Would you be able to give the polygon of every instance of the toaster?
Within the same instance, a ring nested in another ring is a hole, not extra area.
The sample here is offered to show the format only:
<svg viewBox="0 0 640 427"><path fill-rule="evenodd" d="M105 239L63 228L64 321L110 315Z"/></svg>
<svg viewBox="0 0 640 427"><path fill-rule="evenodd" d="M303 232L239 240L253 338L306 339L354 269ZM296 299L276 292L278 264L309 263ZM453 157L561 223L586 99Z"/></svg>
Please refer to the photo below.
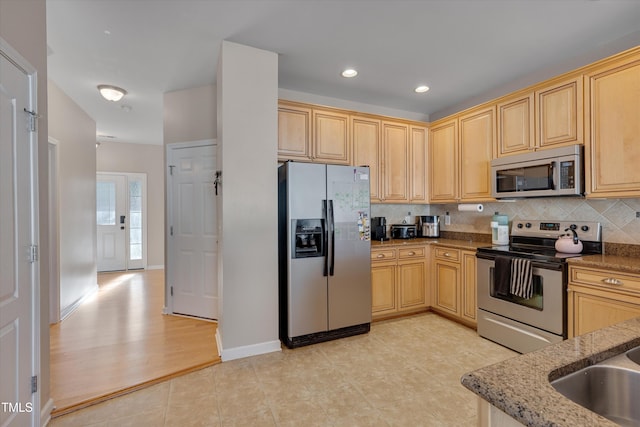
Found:
<svg viewBox="0 0 640 427"><path fill-rule="evenodd" d="M392 224L391 227L391 237L395 239L408 239L415 238L417 235L416 228L416 224Z"/></svg>

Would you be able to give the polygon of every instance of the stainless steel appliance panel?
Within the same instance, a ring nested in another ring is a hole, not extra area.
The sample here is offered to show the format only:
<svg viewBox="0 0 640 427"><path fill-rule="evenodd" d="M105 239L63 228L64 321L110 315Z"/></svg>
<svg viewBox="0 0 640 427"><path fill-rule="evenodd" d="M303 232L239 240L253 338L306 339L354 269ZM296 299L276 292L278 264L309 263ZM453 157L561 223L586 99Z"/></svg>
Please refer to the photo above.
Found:
<svg viewBox="0 0 640 427"><path fill-rule="evenodd" d="M288 189L288 214L290 220L308 218L322 218L322 203L326 198L326 166L322 164L300 163L290 162L286 165L288 168L288 175L287 179Z"/></svg>
<svg viewBox="0 0 640 427"><path fill-rule="evenodd" d="M279 273L279 311L280 337L284 344L292 348L370 331L371 311L370 245L369 168L288 162L280 166L278 173L279 211L278 225Z"/></svg>
<svg viewBox="0 0 640 427"><path fill-rule="evenodd" d="M291 237L289 238L288 286L288 335L293 337L327 330L327 304L326 279L323 275L324 263L324 257L292 259ZM288 170L288 195L287 208L290 233L294 233L296 220L308 218L312 219L323 218L323 202L326 198L326 165L299 163L292 162L287 164Z"/></svg>
<svg viewBox="0 0 640 427"><path fill-rule="evenodd" d="M581 196L584 192L584 180L583 145L573 145L563 147L498 158L491 161L491 173L492 197L501 198L563 196Z"/></svg>
<svg viewBox="0 0 640 427"><path fill-rule="evenodd" d="M329 229L330 272L328 280L328 318L330 330L371 322L371 275L370 252L370 236L365 234L363 227L370 221L370 196L369 169L365 167L350 167L327 165L327 198L330 204L329 209L331 214Z"/></svg>
<svg viewBox="0 0 640 427"><path fill-rule="evenodd" d="M484 337L521 353L526 353L540 349L552 343L560 342L564 339L562 335L556 335L527 325L502 316L479 309L477 314L478 328L479 334Z"/></svg>
<svg viewBox="0 0 640 427"><path fill-rule="evenodd" d="M480 258L477 261L477 291L478 307L484 310L501 315L556 334L563 335L564 317L564 308L566 303L565 288L562 269L559 271L533 267L532 274L539 277L543 286L542 309L533 308L528 306L517 304L492 296L491 284L493 279L494 261ZM479 333L481 329L479 325L478 329Z"/></svg>

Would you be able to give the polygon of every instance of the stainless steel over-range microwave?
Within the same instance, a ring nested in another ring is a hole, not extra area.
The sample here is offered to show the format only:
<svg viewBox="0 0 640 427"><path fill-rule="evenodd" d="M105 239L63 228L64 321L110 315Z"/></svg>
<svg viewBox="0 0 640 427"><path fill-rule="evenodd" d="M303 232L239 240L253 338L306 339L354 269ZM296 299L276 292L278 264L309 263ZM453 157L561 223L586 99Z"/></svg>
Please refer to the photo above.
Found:
<svg viewBox="0 0 640 427"><path fill-rule="evenodd" d="M499 198L537 197L558 196L579 196L584 194L584 176L583 145L574 145L558 148L538 151L491 160L491 173L492 197Z"/></svg>

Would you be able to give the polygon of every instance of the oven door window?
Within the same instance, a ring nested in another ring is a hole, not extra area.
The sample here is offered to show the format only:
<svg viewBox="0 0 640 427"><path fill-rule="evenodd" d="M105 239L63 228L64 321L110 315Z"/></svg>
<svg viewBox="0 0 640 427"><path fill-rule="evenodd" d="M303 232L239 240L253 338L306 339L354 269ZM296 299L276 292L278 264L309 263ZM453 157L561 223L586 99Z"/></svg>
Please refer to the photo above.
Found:
<svg viewBox="0 0 640 427"><path fill-rule="evenodd" d="M533 274L533 296L528 299L521 298L512 294L506 295L499 294L496 290L494 276L495 269L491 266L490 271L490 293L491 297L503 300L512 303L527 307L541 311L543 310L543 277L539 275Z"/></svg>
<svg viewBox="0 0 640 427"><path fill-rule="evenodd" d="M553 178L553 163L538 165L521 167L496 171L496 189L498 193L516 192L523 191L530 191L554 189Z"/></svg>

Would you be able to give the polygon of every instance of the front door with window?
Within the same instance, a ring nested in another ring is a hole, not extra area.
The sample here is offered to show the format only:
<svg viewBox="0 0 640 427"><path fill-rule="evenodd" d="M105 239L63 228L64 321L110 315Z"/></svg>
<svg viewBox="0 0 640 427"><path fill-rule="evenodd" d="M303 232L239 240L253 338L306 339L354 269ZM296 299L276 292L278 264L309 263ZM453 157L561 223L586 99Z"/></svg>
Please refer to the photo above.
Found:
<svg viewBox="0 0 640 427"><path fill-rule="evenodd" d="M97 211L97 271L117 271L126 269L126 231L127 226L126 185L127 179L125 175L97 174L97 181L96 203Z"/></svg>
<svg viewBox="0 0 640 427"><path fill-rule="evenodd" d="M97 216L97 271L116 271L146 268L146 173L111 173L103 172L97 174L96 208Z"/></svg>

